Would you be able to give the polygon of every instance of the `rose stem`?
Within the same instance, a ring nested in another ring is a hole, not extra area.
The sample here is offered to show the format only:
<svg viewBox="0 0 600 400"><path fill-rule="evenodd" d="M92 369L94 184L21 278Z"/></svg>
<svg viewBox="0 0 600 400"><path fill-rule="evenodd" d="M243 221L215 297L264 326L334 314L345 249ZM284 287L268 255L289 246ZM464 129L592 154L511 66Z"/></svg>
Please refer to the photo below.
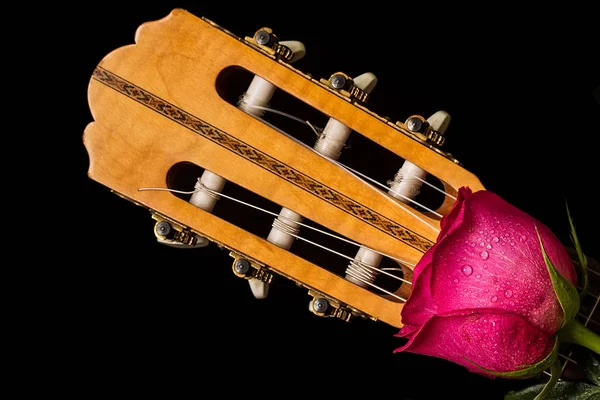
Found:
<svg viewBox="0 0 600 400"><path fill-rule="evenodd" d="M560 329L559 334L559 340L580 345L589 349L600 355L600 336L582 324L573 319Z"/></svg>

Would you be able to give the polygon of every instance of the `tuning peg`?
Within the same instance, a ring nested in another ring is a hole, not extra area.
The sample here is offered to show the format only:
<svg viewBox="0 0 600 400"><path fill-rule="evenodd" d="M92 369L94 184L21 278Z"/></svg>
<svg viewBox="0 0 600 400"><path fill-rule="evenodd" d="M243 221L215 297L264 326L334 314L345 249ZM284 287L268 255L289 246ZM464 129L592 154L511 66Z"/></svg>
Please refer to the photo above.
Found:
<svg viewBox="0 0 600 400"><path fill-rule="evenodd" d="M256 299L263 299L267 298L269 290L270 285L266 283L258 280L254 278L253 278L248 281L251 291L253 295Z"/></svg>
<svg viewBox="0 0 600 400"><path fill-rule="evenodd" d="M433 129L441 134L445 134L451 120L450 114L446 111L440 110L430 116L427 120L430 125Z"/></svg>
<svg viewBox="0 0 600 400"><path fill-rule="evenodd" d="M305 56L306 52L306 51L305 47L303 43L298 41L283 41L279 43L287 47L293 52L293 56L289 62L292 63L297 61Z"/></svg>
<svg viewBox="0 0 600 400"><path fill-rule="evenodd" d="M370 72L366 72L354 78L354 84L361 89L369 94L372 92L377 83L377 79L374 74Z"/></svg>

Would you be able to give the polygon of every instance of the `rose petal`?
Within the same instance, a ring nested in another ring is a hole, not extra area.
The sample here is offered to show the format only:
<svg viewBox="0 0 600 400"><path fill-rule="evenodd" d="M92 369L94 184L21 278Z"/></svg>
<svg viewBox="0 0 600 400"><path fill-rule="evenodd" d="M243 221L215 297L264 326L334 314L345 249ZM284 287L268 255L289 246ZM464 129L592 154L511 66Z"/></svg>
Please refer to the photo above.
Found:
<svg viewBox="0 0 600 400"><path fill-rule="evenodd" d="M440 226L441 230L438 236L438 242L445 236L451 233L456 227L461 225L465 209L465 202L472 194L471 188L466 187L461 187L458 192L457 199L450 212L442 218L440 222Z"/></svg>
<svg viewBox="0 0 600 400"><path fill-rule="evenodd" d="M549 334L556 332L562 322L562 310L556 298L548 272L544 262L534 225L538 227L548 254L557 269L573 282L576 278L572 264L561 243L548 228L491 192L481 191L475 193L465 200L462 220L455 218L454 229L448 228L450 233L438 244L432 260L434 271L431 277L429 297L435 299L439 314L447 314L457 310L479 308L494 308L519 315Z"/></svg>
<svg viewBox="0 0 600 400"><path fill-rule="evenodd" d="M420 276L418 285L414 285L408 300L405 304L401 313L403 326L404 325L397 336L404 337L422 326L432 317L436 314L437 310L429 289L431 276L431 264L427 264Z"/></svg>
<svg viewBox="0 0 600 400"><path fill-rule="evenodd" d="M554 337L546 334L530 324L519 316L508 313L498 313L494 310L470 310L468 315L458 315L436 316L430 319L418 332L414 333L408 343L394 352L400 352L404 351L441 358L464 366L471 371L488 376L493 377L475 366L471 362L486 369L496 372L507 372L519 370L543 360L552 350L554 345Z"/></svg>
<svg viewBox="0 0 600 400"><path fill-rule="evenodd" d="M413 270L413 278L411 291L401 313L403 326L401 330L396 336L403 337L422 326L428 319L436 313L435 303L431 295L430 289L431 271L431 264L435 250L438 244L436 243L427 251L424 254Z"/></svg>

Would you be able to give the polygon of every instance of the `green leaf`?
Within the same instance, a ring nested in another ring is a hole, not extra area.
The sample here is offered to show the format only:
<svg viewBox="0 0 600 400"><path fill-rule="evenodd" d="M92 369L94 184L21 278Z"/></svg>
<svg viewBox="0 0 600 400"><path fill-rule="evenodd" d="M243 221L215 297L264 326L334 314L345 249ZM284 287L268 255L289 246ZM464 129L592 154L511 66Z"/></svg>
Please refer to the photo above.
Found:
<svg viewBox="0 0 600 400"><path fill-rule="evenodd" d="M555 362L558 356L559 343L556 339L552 350L544 359L537 363L525 367L525 368L514 371L506 372L498 372L490 370L480 366L474 362L463 356L463 358L478 368L493 376L504 378L527 378L535 376L552 366Z"/></svg>
<svg viewBox="0 0 600 400"><path fill-rule="evenodd" d="M582 288L580 295L582 297L586 294L588 289L589 283L589 279L587 269L587 258L583 252L582 248L577 236L573 221L569 211L568 204L566 204L567 211L567 215L569 220L570 228L571 232L570 233L573 244L578 255L579 261L579 265L582 271L581 275L583 279Z"/></svg>
<svg viewBox="0 0 600 400"><path fill-rule="evenodd" d="M543 400L597 400L600 395L600 387L588 383L567 381L559 381ZM504 400L533 400L537 394L541 392L545 385L543 384L538 384L516 391L509 392L504 396Z"/></svg>
<svg viewBox="0 0 600 400"><path fill-rule="evenodd" d="M564 318L561 327L576 316L580 307L580 298L576 288L568 280L562 276L554 266L548 256L543 245L541 237L536 225L535 229L538 236L544 260L551 278L554 290L557 296L559 302L564 313Z"/></svg>
<svg viewBox="0 0 600 400"><path fill-rule="evenodd" d="M580 364L582 365L586 378L592 383L600 387L600 362L597 358L596 355L588 351L585 351L581 358Z"/></svg>
<svg viewBox="0 0 600 400"><path fill-rule="evenodd" d="M545 385L540 393L536 396L534 400L541 400L546 399L549 394L552 390L556 384L562 372L560 363L557 358L551 366L551 376L549 380Z"/></svg>

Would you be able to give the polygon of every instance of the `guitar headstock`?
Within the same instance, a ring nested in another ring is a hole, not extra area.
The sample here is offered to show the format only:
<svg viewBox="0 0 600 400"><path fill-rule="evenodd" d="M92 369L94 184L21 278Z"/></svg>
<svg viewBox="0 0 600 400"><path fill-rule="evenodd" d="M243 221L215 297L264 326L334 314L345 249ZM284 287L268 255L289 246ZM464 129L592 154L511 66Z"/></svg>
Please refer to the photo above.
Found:
<svg viewBox="0 0 600 400"><path fill-rule="evenodd" d="M215 243L231 252L233 273L248 280L256 297L265 297L273 275L282 275L308 290L314 298L309 305L315 314L345 319L363 317L378 320L400 328L400 311L409 292L413 267L438 236L440 219L449 211L461 186L484 189L479 179L443 148L450 117L444 110L426 116L410 115L401 120L390 119L369 109L369 97L378 80L370 72L355 76L333 70L329 76L313 77L295 68L293 64L305 54L302 42L281 41L269 27L260 27L248 36L239 37L213 22L178 9L162 19L139 26L134 44L117 49L106 56L94 71L89 86L89 103L94 121L85 129L84 142L90 158L89 176L122 197L149 210L155 221L156 240L176 247L193 248ZM229 219L225 202L268 216L268 225L248 227L242 220ZM346 165L343 156L345 152L359 152L364 164ZM383 165L376 178L360 167ZM324 252L335 255L336 262L315 256ZM297 117L304 112L310 119Z"/></svg>

